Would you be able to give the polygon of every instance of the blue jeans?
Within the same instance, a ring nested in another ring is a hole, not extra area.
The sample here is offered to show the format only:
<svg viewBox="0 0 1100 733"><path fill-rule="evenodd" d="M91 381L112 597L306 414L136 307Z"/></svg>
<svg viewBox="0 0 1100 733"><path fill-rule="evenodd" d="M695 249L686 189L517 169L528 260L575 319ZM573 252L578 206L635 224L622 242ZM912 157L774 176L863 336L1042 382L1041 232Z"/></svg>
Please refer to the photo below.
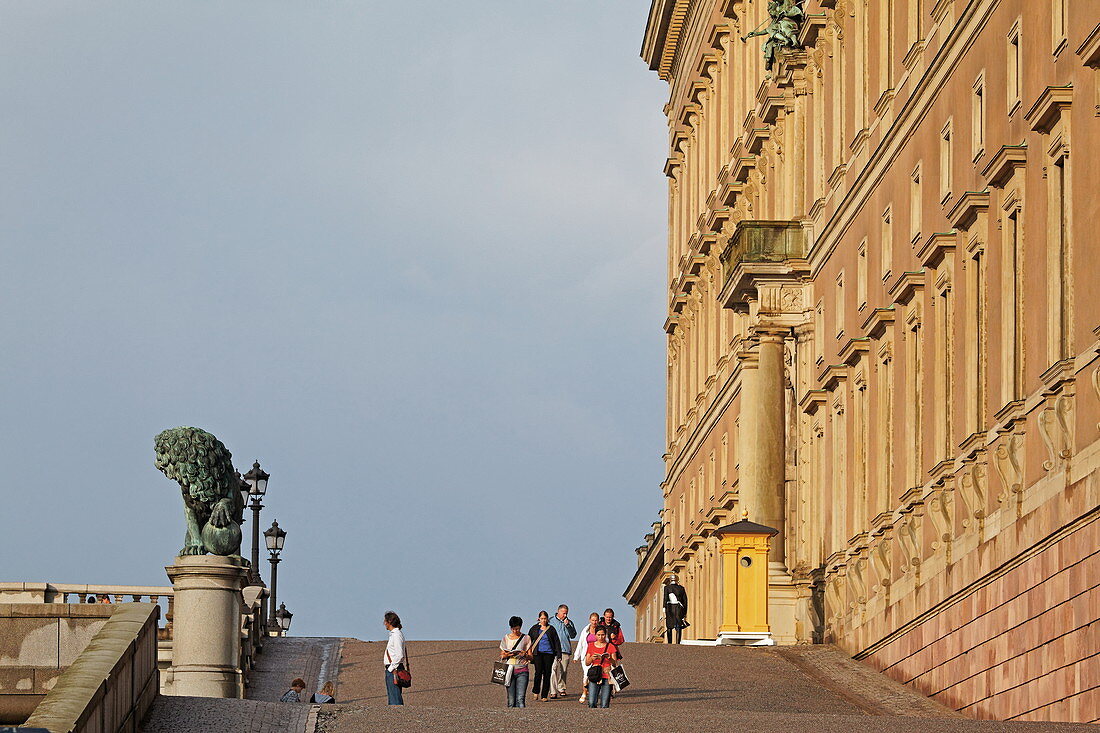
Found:
<svg viewBox="0 0 1100 733"><path fill-rule="evenodd" d="M599 683L591 682L588 683L588 704L590 708L609 708L611 696L612 683L606 679Z"/></svg>
<svg viewBox="0 0 1100 733"><path fill-rule="evenodd" d="M403 705L402 688L398 687L395 682L393 673L387 668L385 672L385 678L387 693L388 705Z"/></svg>
<svg viewBox="0 0 1100 733"><path fill-rule="evenodd" d="M513 673L512 679L506 688L507 694L507 707L517 707L521 708L525 707L525 700L529 676L529 672L525 671L520 673Z"/></svg>

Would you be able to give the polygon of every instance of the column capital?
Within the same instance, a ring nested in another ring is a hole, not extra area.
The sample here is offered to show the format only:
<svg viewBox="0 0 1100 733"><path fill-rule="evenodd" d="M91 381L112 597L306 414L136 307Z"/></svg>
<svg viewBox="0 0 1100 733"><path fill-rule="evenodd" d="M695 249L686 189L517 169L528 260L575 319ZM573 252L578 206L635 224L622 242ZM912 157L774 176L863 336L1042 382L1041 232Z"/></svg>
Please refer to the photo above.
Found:
<svg viewBox="0 0 1100 733"><path fill-rule="evenodd" d="M784 340L792 335L792 327L778 324L770 324L764 323L753 327L753 333L759 343L782 343Z"/></svg>

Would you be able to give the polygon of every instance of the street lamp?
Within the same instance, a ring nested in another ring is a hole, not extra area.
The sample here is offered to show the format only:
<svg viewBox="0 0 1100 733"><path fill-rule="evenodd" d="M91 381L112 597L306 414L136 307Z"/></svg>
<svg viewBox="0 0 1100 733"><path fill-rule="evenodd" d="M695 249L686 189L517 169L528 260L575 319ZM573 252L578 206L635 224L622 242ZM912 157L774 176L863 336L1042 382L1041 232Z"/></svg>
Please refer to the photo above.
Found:
<svg viewBox="0 0 1100 733"><path fill-rule="evenodd" d="M279 553L282 551L287 533L279 527L277 521L273 521L272 526L264 532L266 545L270 554L269 561L271 565L271 580L269 614L269 625L275 620L277 596L277 566L280 561Z"/></svg>
<svg viewBox="0 0 1100 733"><path fill-rule="evenodd" d="M252 543L251 559L252 565L252 572L251 585L263 585L258 568L259 556L259 514L263 507L261 500L266 493L269 475L260 468L259 462L255 461L252 468L243 477L244 483L247 487L246 504L248 496L252 498L251 508L253 512Z"/></svg>
<svg viewBox="0 0 1100 733"><path fill-rule="evenodd" d="M280 604L279 608L275 615L279 627L284 636L290 627L293 614L286 609L285 604Z"/></svg>

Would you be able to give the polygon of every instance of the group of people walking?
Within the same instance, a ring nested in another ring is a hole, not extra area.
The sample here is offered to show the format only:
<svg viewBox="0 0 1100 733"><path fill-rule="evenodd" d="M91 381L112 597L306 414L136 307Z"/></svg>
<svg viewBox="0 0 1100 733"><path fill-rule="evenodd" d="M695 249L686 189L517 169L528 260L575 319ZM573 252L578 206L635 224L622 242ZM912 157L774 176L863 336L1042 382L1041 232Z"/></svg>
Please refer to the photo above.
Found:
<svg viewBox="0 0 1100 733"><path fill-rule="evenodd" d="M595 612L590 614L586 625L579 631L568 615L569 607L562 603L552 618L545 610L539 613L537 623L524 633L522 619L516 615L509 618L509 631L500 641L500 659L510 666L506 698L508 707L525 707L528 687L534 669L532 689L536 702L568 698L567 683L571 664L579 664L582 672L580 702L592 707L609 708L616 684L612 671L623 658L621 648L625 641L621 625L609 607L602 615ZM383 625L389 631L383 658L385 684L388 705L403 705L403 688L411 684L409 657L400 618L394 611L384 614ZM302 678L295 678L280 702L301 702L306 685ZM334 703L336 691L333 682L328 682L310 698L311 703Z"/></svg>
<svg viewBox="0 0 1100 733"><path fill-rule="evenodd" d="M587 625L579 632L568 615L569 607L563 603L552 618L545 610L539 613L537 622L524 634L522 618L514 615L509 620L509 632L501 639L500 658L511 666L506 697L507 707L525 707L528 684L534 666L532 690L535 702L569 698L566 687L571 663L579 663L583 672L582 691L579 701L593 707L609 707L612 694L613 681L611 671L622 658L620 648L624 641L621 625L615 618L613 609L606 609L602 617L596 612L590 613Z"/></svg>

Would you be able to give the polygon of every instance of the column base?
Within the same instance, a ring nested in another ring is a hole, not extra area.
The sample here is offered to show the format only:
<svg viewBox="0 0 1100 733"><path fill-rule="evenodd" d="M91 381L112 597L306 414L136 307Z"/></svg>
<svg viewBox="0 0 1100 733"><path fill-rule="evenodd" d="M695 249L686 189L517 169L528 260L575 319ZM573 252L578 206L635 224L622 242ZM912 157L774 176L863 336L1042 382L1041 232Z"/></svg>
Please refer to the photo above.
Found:
<svg viewBox="0 0 1100 733"><path fill-rule="evenodd" d="M173 695L218 698L243 698L243 676L240 669L200 665L185 665L171 667L172 683L172 691Z"/></svg>
<svg viewBox="0 0 1100 733"><path fill-rule="evenodd" d="M724 632L719 634L718 638L712 643L716 646L723 645L752 646L769 646L776 645L776 641L769 632Z"/></svg>
<svg viewBox="0 0 1100 733"><path fill-rule="evenodd" d="M768 621L774 643L780 645L797 645L796 621L799 596L799 589L783 563L771 561L768 570Z"/></svg>

